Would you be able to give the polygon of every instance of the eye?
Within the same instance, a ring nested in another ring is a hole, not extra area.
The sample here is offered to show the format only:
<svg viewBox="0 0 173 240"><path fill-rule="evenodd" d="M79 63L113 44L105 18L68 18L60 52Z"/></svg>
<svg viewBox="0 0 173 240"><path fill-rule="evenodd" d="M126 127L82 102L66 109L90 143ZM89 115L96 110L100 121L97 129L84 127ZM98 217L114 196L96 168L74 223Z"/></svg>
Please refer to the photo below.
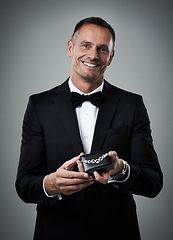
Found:
<svg viewBox="0 0 173 240"><path fill-rule="evenodd" d="M108 53L108 49L105 47L101 47L100 50L100 52L104 53Z"/></svg>
<svg viewBox="0 0 173 240"><path fill-rule="evenodd" d="M89 46L90 45L86 44L81 45L85 48L89 48Z"/></svg>

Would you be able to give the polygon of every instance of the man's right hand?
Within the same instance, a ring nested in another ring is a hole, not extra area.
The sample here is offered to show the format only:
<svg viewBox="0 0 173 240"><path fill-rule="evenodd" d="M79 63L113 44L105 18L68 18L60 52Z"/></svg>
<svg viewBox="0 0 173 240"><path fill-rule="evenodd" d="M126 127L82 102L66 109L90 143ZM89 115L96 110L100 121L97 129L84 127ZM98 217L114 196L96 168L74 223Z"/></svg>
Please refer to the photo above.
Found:
<svg viewBox="0 0 173 240"><path fill-rule="evenodd" d="M73 166L77 164L77 162L79 162L80 155L70 160L65 162L61 167L57 169L57 171L46 176L44 182L44 186L47 193L51 196L58 194L56 193L61 193L65 195L69 195L79 191L88 186L94 183L94 178L83 172L77 172L73 171Z"/></svg>

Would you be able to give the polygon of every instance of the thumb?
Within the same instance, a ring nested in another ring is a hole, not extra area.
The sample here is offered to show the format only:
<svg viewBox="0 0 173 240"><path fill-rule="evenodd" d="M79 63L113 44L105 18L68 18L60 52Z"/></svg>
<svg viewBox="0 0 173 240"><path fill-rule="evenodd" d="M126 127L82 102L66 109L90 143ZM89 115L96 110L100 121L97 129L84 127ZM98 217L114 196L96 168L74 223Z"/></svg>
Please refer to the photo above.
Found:
<svg viewBox="0 0 173 240"><path fill-rule="evenodd" d="M108 153L111 158L114 164L116 162L118 158L117 153L118 152L112 151L111 151Z"/></svg>
<svg viewBox="0 0 173 240"><path fill-rule="evenodd" d="M62 166L62 168L69 171L73 170L73 166L75 166L76 165L78 160L79 160L80 156L81 155L77 156L65 162Z"/></svg>

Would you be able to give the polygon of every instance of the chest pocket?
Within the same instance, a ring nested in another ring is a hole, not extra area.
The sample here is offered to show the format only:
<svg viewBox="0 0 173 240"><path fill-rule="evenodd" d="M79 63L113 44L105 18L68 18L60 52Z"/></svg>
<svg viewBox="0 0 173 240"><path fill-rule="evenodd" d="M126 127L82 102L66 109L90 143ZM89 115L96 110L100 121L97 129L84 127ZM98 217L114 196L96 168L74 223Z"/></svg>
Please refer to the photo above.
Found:
<svg viewBox="0 0 173 240"><path fill-rule="evenodd" d="M115 128L108 130L107 137L114 136L115 135L128 134L128 127L126 126L122 126L124 127L116 128Z"/></svg>

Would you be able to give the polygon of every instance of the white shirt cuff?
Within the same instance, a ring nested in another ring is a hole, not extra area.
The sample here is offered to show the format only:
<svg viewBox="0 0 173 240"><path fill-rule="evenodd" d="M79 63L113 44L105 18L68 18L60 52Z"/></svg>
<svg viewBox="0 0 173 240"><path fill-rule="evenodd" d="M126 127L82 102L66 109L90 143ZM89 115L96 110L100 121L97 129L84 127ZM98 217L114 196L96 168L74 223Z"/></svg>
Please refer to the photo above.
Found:
<svg viewBox="0 0 173 240"><path fill-rule="evenodd" d="M58 200L62 200L62 196L61 193L57 193L56 195L50 195L52 196L48 195L48 194L45 189L44 182L47 175L46 175L43 180L43 189L46 196L50 198L55 197L57 196L58 198Z"/></svg>
<svg viewBox="0 0 173 240"><path fill-rule="evenodd" d="M120 181L118 180L113 179L111 176L109 176L108 183L121 183L125 182L129 179L130 173L130 168L129 164L127 164L128 168L128 173L127 177L123 180Z"/></svg>

